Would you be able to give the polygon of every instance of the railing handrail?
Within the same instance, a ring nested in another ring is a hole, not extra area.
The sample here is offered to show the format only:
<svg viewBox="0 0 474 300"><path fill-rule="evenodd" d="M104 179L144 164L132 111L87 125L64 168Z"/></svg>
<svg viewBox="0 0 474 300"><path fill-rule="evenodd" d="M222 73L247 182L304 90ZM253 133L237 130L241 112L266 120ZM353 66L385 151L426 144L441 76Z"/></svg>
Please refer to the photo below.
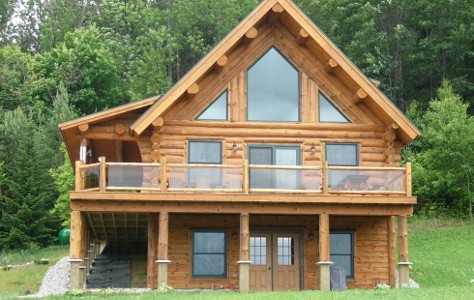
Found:
<svg viewBox="0 0 474 300"><path fill-rule="evenodd" d="M186 164L172 163L168 163L165 165L169 167L188 168L232 168L239 169L243 167L240 165L234 165L214 164Z"/></svg>
<svg viewBox="0 0 474 300"><path fill-rule="evenodd" d="M322 170L322 167L316 166L301 166L297 165L293 166L289 165L257 165L253 164L248 166L250 167L248 168L257 169L279 169L298 170Z"/></svg>
<svg viewBox="0 0 474 300"><path fill-rule="evenodd" d="M404 167L373 167L353 166L328 166L328 169L331 170L349 170L372 171L405 171L406 168Z"/></svg>
<svg viewBox="0 0 474 300"><path fill-rule="evenodd" d="M80 170L86 170L100 167L101 163L99 162L97 163L85 164L81 164L79 167Z"/></svg>
<svg viewBox="0 0 474 300"><path fill-rule="evenodd" d="M148 163L143 163L125 162L107 162L106 165L109 166L119 166L128 167L126 166L135 167L157 167L161 166L161 164L156 162Z"/></svg>
<svg viewBox="0 0 474 300"><path fill-rule="evenodd" d="M295 193L319 193L325 195L345 193L350 194L400 194L411 196L411 164L407 163L405 167L382 167L360 166L347 166L287 165L261 165L253 164L249 165L246 159L243 164L197 164L175 163L166 163L164 158L159 162L145 162L141 163L133 162L106 162L106 157L101 157L99 162L95 163L85 164L79 161L76 164L76 191L91 191L98 190L102 191L123 190L145 190L166 192L169 188L170 192L182 190L185 191L201 191L196 187L183 187L185 188L168 187L168 180L170 179L169 170L175 168L185 168L189 169L196 168L235 169L241 169L242 188L219 188L201 189L204 190L211 190L217 192L242 192L245 194L249 192L273 192L278 193L282 192ZM403 191L399 190L347 190L330 187L328 180L330 171L372 171L376 172L385 171L399 171L403 173L386 182L385 185L390 184L396 180L399 180L400 176L405 176ZM314 173L320 180L321 187L313 189L308 189L282 190L277 188L263 189L252 187L249 178L248 172L251 170L266 170L272 170L317 171L321 173ZM115 186L108 182L109 171L107 171L107 167L152 167L159 168L159 176L154 178L158 187L145 185L140 187ZM99 172L98 187L93 187L89 188L84 186L84 172L88 170L97 168Z"/></svg>

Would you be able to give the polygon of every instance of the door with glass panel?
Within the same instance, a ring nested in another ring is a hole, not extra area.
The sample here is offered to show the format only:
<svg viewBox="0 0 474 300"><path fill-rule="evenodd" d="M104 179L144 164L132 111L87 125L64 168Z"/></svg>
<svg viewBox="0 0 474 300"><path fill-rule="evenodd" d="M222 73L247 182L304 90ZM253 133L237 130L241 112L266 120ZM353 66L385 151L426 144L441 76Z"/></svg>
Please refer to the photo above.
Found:
<svg viewBox="0 0 474 300"><path fill-rule="evenodd" d="M260 168L251 168L250 173L250 188L259 189L299 189L300 184L297 170L287 169L279 169L259 167ZM250 165L285 166L296 166L300 164L300 158L299 156L300 148L296 146L259 146L249 146L249 161Z"/></svg>
<svg viewBox="0 0 474 300"><path fill-rule="evenodd" d="M252 262L250 266L250 290L255 291L284 290L300 290L299 261L299 240L297 234L289 233L252 233L250 239L250 259Z"/></svg>

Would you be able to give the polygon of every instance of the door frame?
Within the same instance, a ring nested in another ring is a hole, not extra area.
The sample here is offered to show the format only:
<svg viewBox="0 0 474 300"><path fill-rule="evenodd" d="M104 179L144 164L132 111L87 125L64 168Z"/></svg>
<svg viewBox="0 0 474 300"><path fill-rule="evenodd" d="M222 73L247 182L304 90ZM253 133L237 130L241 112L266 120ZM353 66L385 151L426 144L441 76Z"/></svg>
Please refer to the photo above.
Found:
<svg viewBox="0 0 474 300"><path fill-rule="evenodd" d="M293 228L287 229L268 229L250 228L249 232L250 232L249 236L252 237L253 234L269 234L271 237L271 244L270 255L272 264L271 265L272 270L271 279L271 291L274 291L274 261L273 259L275 250L273 246L274 243L273 238L273 234L290 234L297 235L298 239L298 245L299 249L298 254L298 260L299 268L298 272L299 280L299 290L302 290L304 286L304 229L297 229Z"/></svg>

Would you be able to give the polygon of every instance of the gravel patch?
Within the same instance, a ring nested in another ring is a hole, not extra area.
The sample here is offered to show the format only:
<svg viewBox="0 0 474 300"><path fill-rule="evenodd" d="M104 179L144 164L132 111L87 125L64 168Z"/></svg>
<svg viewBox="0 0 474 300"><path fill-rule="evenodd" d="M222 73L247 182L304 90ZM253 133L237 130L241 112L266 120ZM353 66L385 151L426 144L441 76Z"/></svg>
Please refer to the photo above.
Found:
<svg viewBox="0 0 474 300"><path fill-rule="evenodd" d="M55 264L55 265L49 268L45 276L42 281L38 294L35 295L41 297L51 295L58 295L66 293L69 289L70 283L70 268L69 257L64 257Z"/></svg>

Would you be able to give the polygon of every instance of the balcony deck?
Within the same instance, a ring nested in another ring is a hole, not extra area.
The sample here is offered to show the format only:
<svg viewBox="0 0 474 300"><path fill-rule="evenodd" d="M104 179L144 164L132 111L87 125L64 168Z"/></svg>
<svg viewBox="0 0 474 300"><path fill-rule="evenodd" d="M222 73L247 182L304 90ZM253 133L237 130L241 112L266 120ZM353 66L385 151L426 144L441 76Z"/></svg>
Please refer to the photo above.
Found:
<svg viewBox="0 0 474 300"><path fill-rule="evenodd" d="M102 157L100 163L90 164L76 163L76 190L71 193L72 206L80 206L80 210L103 211L106 204L112 201L123 203L135 203L139 208L131 211L144 211L139 205L155 205L154 209L159 209L159 205L175 206L176 211L185 211L196 205L207 205L207 209L228 212L238 211L240 206L246 205L256 211L269 204L291 210L293 214L306 208L329 209L337 210L336 206L356 204L362 214L370 214L370 210L375 209L375 215L397 207L407 213L417 201L411 194L410 164L405 167L367 167L287 166L250 165L246 162L242 165L172 164L168 164L163 160L159 163L127 163L107 162ZM233 208L226 207L224 203L234 203ZM298 209L286 206L298 204ZM115 210L120 211L124 209L119 205Z"/></svg>

